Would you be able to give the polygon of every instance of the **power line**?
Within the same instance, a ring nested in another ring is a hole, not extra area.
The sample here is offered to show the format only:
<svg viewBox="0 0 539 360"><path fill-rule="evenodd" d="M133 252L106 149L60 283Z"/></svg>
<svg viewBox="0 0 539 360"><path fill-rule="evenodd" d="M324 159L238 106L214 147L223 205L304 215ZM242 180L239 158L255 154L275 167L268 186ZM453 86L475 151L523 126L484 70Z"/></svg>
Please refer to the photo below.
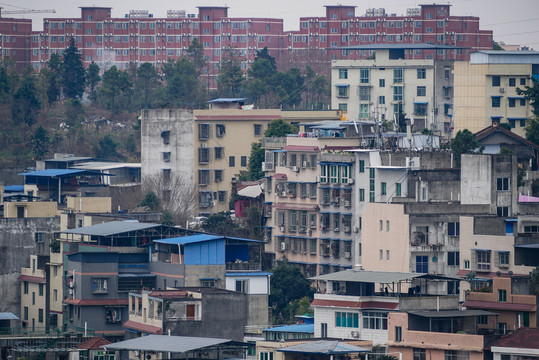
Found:
<svg viewBox="0 0 539 360"><path fill-rule="evenodd" d="M483 24L483 26L501 25L506 24L517 23L531 21L539 20L539 18L534 18L532 19L519 20L504 22L499 23Z"/></svg>

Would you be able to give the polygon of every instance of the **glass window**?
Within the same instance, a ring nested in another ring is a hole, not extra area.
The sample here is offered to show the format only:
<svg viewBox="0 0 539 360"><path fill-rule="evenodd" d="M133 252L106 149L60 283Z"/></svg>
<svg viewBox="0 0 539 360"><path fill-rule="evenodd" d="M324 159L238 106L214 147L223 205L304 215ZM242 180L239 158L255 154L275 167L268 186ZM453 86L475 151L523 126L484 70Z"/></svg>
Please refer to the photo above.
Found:
<svg viewBox="0 0 539 360"><path fill-rule="evenodd" d="M492 100L492 107L499 108L501 103L501 97L497 96L491 98Z"/></svg>
<svg viewBox="0 0 539 360"><path fill-rule="evenodd" d="M229 167L235 167L235 156L229 156Z"/></svg>
<svg viewBox="0 0 539 360"><path fill-rule="evenodd" d="M498 301L501 302L506 302L507 300L507 291L504 289L499 289L498 292Z"/></svg>
<svg viewBox="0 0 539 360"><path fill-rule="evenodd" d="M500 86L500 76L493 76L492 79L492 86Z"/></svg>
<svg viewBox="0 0 539 360"><path fill-rule="evenodd" d="M341 327L358 328L359 326L359 314L357 313L343 312L335 312L335 326L337 327Z"/></svg>
<svg viewBox="0 0 539 360"><path fill-rule="evenodd" d="M348 79L348 70L346 69L339 69L339 79Z"/></svg>
<svg viewBox="0 0 539 360"><path fill-rule="evenodd" d="M364 311L362 314L363 320L363 328L366 329L387 330L387 313L379 312Z"/></svg>
<svg viewBox="0 0 539 360"><path fill-rule="evenodd" d="M360 70L360 83L369 83L370 72L369 69L363 68L361 69Z"/></svg>
<svg viewBox="0 0 539 360"><path fill-rule="evenodd" d="M422 68L418 69L417 70L417 79L425 79L426 77L426 69Z"/></svg>
<svg viewBox="0 0 539 360"><path fill-rule="evenodd" d="M426 96L426 86L417 86L417 95L418 97L422 97Z"/></svg>
<svg viewBox="0 0 539 360"><path fill-rule="evenodd" d="M396 83L402 83L403 81L403 69L401 68L395 68L394 71L394 77L393 82Z"/></svg>

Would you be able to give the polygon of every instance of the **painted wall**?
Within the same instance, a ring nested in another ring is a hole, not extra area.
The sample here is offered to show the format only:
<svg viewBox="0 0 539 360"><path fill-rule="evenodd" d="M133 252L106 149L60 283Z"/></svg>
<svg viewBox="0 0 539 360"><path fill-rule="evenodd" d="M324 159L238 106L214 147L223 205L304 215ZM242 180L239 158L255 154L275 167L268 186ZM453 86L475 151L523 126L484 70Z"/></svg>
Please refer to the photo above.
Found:
<svg viewBox="0 0 539 360"><path fill-rule="evenodd" d="M83 212L106 213L111 213L111 197L67 197L67 208L72 209L77 212Z"/></svg>
<svg viewBox="0 0 539 360"><path fill-rule="evenodd" d="M57 215L57 202L4 202L4 218L18 218L17 212L19 207L24 207L24 218L32 218L53 217Z"/></svg>

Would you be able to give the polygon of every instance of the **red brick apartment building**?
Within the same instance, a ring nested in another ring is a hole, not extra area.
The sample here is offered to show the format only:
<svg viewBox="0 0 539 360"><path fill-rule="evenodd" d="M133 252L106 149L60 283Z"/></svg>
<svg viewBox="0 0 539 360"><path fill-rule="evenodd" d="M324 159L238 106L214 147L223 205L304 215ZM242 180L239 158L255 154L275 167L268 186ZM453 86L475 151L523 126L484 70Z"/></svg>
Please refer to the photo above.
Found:
<svg viewBox="0 0 539 360"><path fill-rule="evenodd" d="M20 66L31 63L36 70L43 67L53 53L62 53L73 36L87 66L93 61L104 66L116 65L124 70L131 63L151 62L158 67L168 59L182 56L193 39L198 38L204 47L205 56L209 63L208 80L211 88L215 88L219 64L227 48L236 48L242 60L242 68L247 69L255 57L256 51L267 47L271 56L278 59L287 54L300 53L304 50L320 50L329 54L328 59L353 59L364 58L370 55L370 50L341 49L345 47L374 44L399 44L427 43L459 47L452 49L424 50L408 50L407 56L418 58L432 57L462 60L469 59L469 51L492 49L492 31L479 30L479 17L450 15L450 5L432 4L409 10L406 15L386 14L384 9L369 9L365 15L355 16L356 6L332 5L325 6L326 14L322 17L301 17L298 31L283 31L283 19L265 18L232 18L228 16L228 7L198 7L198 14L187 14L183 11L169 11L167 18L155 18L146 11L133 11L120 18L112 18L111 7L81 7L81 18L44 18L43 31L30 33L31 20L1 18L3 56L14 56Z"/></svg>

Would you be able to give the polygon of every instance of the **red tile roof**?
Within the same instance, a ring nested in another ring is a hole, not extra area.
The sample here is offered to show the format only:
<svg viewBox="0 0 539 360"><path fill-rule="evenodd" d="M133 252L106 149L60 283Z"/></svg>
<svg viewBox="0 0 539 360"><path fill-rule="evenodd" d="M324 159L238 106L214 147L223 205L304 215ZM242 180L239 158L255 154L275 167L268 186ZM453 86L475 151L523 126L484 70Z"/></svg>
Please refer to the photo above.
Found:
<svg viewBox="0 0 539 360"><path fill-rule="evenodd" d="M492 343L490 347L501 347L520 348L535 349L539 349L539 328L534 328L522 327Z"/></svg>
<svg viewBox="0 0 539 360"><path fill-rule="evenodd" d="M495 126L491 125L491 126L485 128L477 132L475 135L476 141L484 138L495 132L499 132L503 133L509 137L510 137L539 151L539 146L516 134L504 128L499 126Z"/></svg>
<svg viewBox="0 0 539 360"><path fill-rule="evenodd" d="M395 309L398 305L398 303L393 303L378 301L370 301L360 302L336 300L330 300L314 299L310 306L323 306L334 307L357 308L368 308L391 309Z"/></svg>
<svg viewBox="0 0 539 360"><path fill-rule="evenodd" d="M99 337L94 337L90 339L85 341L84 342L77 345L77 348L82 349L93 350L97 350L101 349L101 346L111 344L111 342L103 338Z"/></svg>
<svg viewBox="0 0 539 360"><path fill-rule="evenodd" d="M466 300L463 305L468 308L483 309L495 310L512 311L532 311L532 312L536 311L536 305L530 304L525 304L505 302L484 301L476 300Z"/></svg>
<svg viewBox="0 0 539 360"><path fill-rule="evenodd" d="M153 334L162 334L162 330L160 327L150 326L152 325L143 324L130 320L122 324L124 327L130 329L146 333Z"/></svg>
<svg viewBox="0 0 539 360"><path fill-rule="evenodd" d="M128 305L128 299L77 299L69 298L64 300L65 305L66 304L70 304L84 306L95 306L116 305Z"/></svg>
<svg viewBox="0 0 539 360"><path fill-rule="evenodd" d="M46 278L42 277L33 276L25 275L20 275L18 279L20 281L25 281L33 283L46 283Z"/></svg>
<svg viewBox="0 0 539 360"><path fill-rule="evenodd" d="M276 179L282 179L287 180L287 178L286 174L278 173L271 176L273 177L271 178Z"/></svg>

